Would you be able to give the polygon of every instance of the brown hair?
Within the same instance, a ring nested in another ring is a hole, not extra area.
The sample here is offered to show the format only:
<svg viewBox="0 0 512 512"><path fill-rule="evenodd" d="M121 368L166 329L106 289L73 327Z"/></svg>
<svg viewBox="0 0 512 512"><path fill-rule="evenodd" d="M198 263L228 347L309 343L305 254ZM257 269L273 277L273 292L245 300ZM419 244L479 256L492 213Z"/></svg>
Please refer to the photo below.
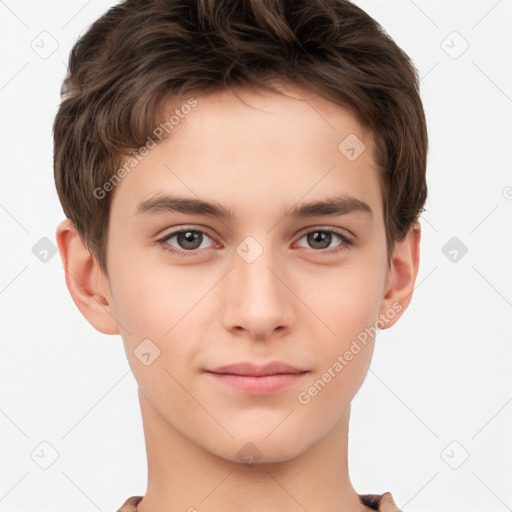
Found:
<svg viewBox="0 0 512 512"><path fill-rule="evenodd" d="M103 270L107 272L106 249L112 193L99 198L96 191L110 180L132 149L144 147L161 118L163 102L199 91L208 92L238 86L260 86L275 90L271 83L277 79L306 88L349 110L373 137L384 207L388 262L391 258L395 243L403 240L413 222L417 221L427 197L426 170L428 143L425 117L419 93L418 73L412 62L377 22L357 6L346 0L126 0L106 11L79 39L70 53L68 71L61 90L62 99L54 124L54 171L57 192L66 216L73 221L82 239Z"/></svg>

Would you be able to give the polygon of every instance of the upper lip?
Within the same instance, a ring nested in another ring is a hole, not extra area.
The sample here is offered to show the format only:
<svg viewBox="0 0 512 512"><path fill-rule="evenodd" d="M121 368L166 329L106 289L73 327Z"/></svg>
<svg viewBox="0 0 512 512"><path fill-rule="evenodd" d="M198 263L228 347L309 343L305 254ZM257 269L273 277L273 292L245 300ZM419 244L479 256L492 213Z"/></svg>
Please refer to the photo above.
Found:
<svg viewBox="0 0 512 512"><path fill-rule="evenodd" d="M213 373L224 374L229 374L249 376L257 376L281 374L292 374L303 373L307 371L283 362L271 362L265 365L260 366L249 362L242 362L234 364L222 366L208 371Z"/></svg>

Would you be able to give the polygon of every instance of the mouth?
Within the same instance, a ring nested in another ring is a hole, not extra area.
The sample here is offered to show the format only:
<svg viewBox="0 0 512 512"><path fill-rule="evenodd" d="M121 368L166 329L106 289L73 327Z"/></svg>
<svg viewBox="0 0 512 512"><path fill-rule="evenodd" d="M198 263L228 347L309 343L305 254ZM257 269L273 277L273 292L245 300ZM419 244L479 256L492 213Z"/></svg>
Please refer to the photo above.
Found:
<svg viewBox="0 0 512 512"><path fill-rule="evenodd" d="M263 365L258 365L248 362L242 362L223 366L207 371L218 374L228 374L244 376L266 376L280 374L297 374L306 372L307 370L293 366L287 363L281 362L273 362Z"/></svg>
<svg viewBox="0 0 512 512"><path fill-rule="evenodd" d="M216 381L242 392L249 394L264 395L276 393L292 386L302 379L309 371L281 362L275 362L262 366L255 365L251 363L241 363L219 367L213 370L207 370L207 373L211 375Z"/></svg>

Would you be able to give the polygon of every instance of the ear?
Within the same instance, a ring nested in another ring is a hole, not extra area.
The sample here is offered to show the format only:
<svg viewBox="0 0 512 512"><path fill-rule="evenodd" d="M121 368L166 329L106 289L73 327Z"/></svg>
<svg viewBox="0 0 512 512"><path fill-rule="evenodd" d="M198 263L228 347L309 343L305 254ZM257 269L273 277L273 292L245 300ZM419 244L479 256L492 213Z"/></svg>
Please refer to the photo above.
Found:
<svg viewBox="0 0 512 512"><path fill-rule="evenodd" d="M56 233L56 239L65 271L65 282L75 304L84 316L95 329L105 334L119 334L119 330L112 306L112 299L108 279L102 271L96 259L92 257L89 251L82 241L72 221L67 219L59 224Z"/></svg>
<svg viewBox="0 0 512 512"><path fill-rule="evenodd" d="M395 324L407 308L411 300L419 267L421 231L421 227L419 223L415 222L402 242L396 243L386 279L382 303L380 309L380 314L386 318L382 329L388 328ZM390 311L395 312L390 318Z"/></svg>

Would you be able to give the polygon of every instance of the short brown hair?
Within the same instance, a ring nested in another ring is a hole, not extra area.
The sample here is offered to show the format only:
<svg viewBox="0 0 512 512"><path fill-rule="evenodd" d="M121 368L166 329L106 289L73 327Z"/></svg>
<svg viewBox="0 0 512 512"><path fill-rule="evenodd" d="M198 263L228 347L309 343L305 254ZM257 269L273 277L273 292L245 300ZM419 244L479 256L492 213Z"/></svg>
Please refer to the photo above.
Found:
<svg viewBox="0 0 512 512"><path fill-rule="evenodd" d="M402 241L414 221L418 220L427 196L426 173L428 142L425 117L419 93L418 72L405 52L401 50L379 24L359 7L346 0L126 0L106 11L80 38L70 52L68 71L61 90L62 99L54 124L54 172L57 192L66 216L73 221L83 241L102 269L107 274L106 250L112 193L100 199L94 191L107 182L133 149L143 147L160 118L163 102L192 92L228 89L232 86L259 86L274 90L272 83L277 79L306 88L349 110L373 137L384 208L388 263L396 241Z"/></svg>

